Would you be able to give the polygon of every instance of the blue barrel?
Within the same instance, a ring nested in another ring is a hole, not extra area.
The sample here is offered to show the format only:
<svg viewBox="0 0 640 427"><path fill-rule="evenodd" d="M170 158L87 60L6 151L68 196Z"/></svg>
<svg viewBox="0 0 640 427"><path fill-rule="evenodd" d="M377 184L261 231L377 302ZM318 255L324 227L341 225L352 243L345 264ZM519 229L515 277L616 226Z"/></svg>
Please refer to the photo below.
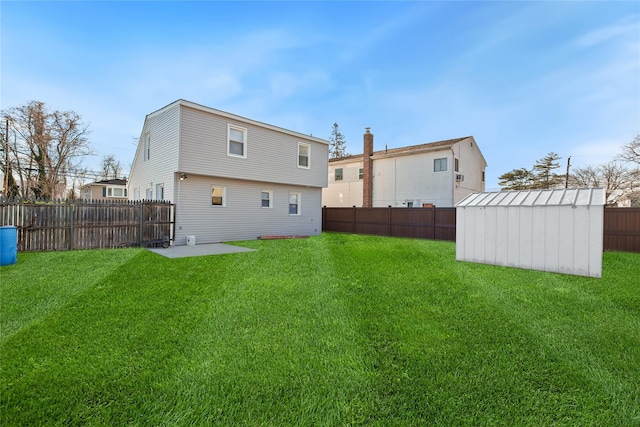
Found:
<svg viewBox="0 0 640 427"><path fill-rule="evenodd" d="M0 266L11 265L17 263L17 228L14 226L0 226Z"/></svg>

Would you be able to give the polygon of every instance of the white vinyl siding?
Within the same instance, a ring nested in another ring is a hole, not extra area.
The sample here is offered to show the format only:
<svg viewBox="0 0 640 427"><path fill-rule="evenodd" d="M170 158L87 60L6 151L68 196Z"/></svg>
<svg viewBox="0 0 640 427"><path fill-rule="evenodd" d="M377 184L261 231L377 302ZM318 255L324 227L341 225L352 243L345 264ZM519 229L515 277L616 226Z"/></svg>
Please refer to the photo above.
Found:
<svg viewBox="0 0 640 427"><path fill-rule="evenodd" d="M147 116L141 133L140 142L137 149L128 184L130 188L139 188L139 197L147 198L147 188L153 193L158 183L163 183L163 192L164 200L175 202L174 187L176 180L174 174L178 169L178 147L180 115L180 105L171 105ZM148 160L144 161L144 137L147 133L151 136L151 155Z"/></svg>
<svg viewBox="0 0 640 427"><path fill-rule="evenodd" d="M318 235L321 231L322 218L321 199L321 189L300 187L281 184L273 184L267 187L262 183L189 175L188 179L181 182L180 206L176 208L176 245L186 245L186 236L195 235L198 243L209 243L244 240L252 240L265 235ZM211 189L216 186L224 186L226 190L226 208L212 208L211 203ZM299 211L299 215L289 215L289 193L298 193L305 206ZM259 199L264 188L273 191L272 208L262 208Z"/></svg>
<svg viewBox="0 0 640 427"><path fill-rule="evenodd" d="M228 144L227 149L227 155L234 157L247 158L247 129L245 128L229 124L228 125L228 133L227 140Z"/></svg>
<svg viewBox="0 0 640 427"><path fill-rule="evenodd" d="M251 146L244 161L236 161L240 158L228 156L228 120L206 112L187 107L182 107L180 132L181 140L179 166L173 170L188 171L190 178L193 174L231 178L269 183L290 184L322 188L327 185L328 153L328 145L318 142L308 141L310 149L309 158L313 165L310 169L299 168L297 162L299 137L250 124L236 123L232 124L247 129L248 145Z"/></svg>

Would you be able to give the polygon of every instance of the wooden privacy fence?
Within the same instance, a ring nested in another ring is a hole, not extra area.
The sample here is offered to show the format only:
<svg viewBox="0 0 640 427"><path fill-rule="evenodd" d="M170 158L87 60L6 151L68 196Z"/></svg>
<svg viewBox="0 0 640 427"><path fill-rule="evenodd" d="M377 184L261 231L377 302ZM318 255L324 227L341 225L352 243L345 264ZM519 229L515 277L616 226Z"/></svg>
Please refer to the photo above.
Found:
<svg viewBox="0 0 640 427"><path fill-rule="evenodd" d="M407 237L456 241L456 208L363 208L323 207L322 222L324 231L344 232L358 234L367 234L384 236ZM640 208L605 208L604 215L603 249L613 251L640 252Z"/></svg>
<svg viewBox="0 0 640 427"><path fill-rule="evenodd" d="M640 252L640 208L605 208L604 215L604 228L603 245L605 250L632 252Z"/></svg>
<svg viewBox="0 0 640 427"><path fill-rule="evenodd" d="M361 208L323 207L323 231L347 232L349 233L399 237L406 237L456 241L456 208L394 208L390 207L384 208Z"/></svg>
<svg viewBox="0 0 640 427"><path fill-rule="evenodd" d="M172 237L175 211L174 205L163 201L86 201L82 200L62 201L49 201L13 199L0 201L0 225L4 226L9 225L17 227L18 243L18 251L41 251L110 248L126 246L149 245L161 242Z"/></svg>

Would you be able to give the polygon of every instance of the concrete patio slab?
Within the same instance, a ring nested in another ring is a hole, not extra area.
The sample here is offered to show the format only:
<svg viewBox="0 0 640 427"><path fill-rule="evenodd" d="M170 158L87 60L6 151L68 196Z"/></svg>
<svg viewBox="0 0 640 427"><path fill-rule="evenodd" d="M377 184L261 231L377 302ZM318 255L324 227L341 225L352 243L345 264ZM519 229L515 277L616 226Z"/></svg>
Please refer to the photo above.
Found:
<svg viewBox="0 0 640 427"><path fill-rule="evenodd" d="M179 258L200 256L219 255L224 254L255 251L256 250L247 248L220 243L209 244L172 246L168 248L149 248L147 249L159 255L169 258Z"/></svg>

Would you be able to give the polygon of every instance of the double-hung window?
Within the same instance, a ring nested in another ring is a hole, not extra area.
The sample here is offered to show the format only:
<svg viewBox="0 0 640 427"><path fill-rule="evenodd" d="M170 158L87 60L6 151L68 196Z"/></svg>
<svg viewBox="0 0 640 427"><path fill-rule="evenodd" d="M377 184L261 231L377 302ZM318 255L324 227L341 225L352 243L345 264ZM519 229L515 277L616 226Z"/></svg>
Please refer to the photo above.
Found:
<svg viewBox="0 0 640 427"><path fill-rule="evenodd" d="M458 173L459 171L459 158L454 158L454 172Z"/></svg>
<svg viewBox="0 0 640 427"><path fill-rule="evenodd" d="M364 168L359 168L358 176L359 180L363 180L364 178Z"/></svg>
<svg viewBox="0 0 640 427"><path fill-rule="evenodd" d="M447 171L447 158L442 158L438 159L434 159L434 172L438 172Z"/></svg>
<svg viewBox="0 0 640 427"><path fill-rule="evenodd" d="M268 190L262 190L261 193L261 207L264 208L272 208L273 192Z"/></svg>
<svg viewBox="0 0 640 427"><path fill-rule="evenodd" d="M301 193L289 193L289 215L300 215L301 213Z"/></svg>
<svg viewBox="0 0 640 427"><path fill-rule="evenodd" d="M219 186L214 186L211 190L211 206L217 206L226 207L226 188Z"/></svg>
<svg viewBox="0 0 640 427"><path fill-rule="evenodd" d="M335 181L338 181L343 180L343 169L341 168L336 168L334 172L335 172Z"/></svg>
<svg viewBox="0 0 640 427"><path fill-rule="evenodd" d="M227 147L229 156L245 158L247 157L247 129L234 125L228 124L228 143Z"/></svg>
<svg viewBox="0 0 640 427"><path fill-rule="evenodd" d="M298 145L298 168L310 169L310 144L299 142Z"/></svg>

